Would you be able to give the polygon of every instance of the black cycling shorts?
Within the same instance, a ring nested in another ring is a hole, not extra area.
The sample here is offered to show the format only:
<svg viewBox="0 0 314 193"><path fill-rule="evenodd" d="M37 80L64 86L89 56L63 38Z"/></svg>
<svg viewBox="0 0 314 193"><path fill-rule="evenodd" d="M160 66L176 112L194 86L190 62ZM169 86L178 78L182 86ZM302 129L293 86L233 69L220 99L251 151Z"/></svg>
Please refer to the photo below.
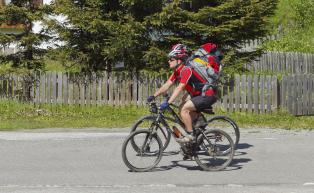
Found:
<svg viewBox="0 0 314 193"><path fill-rule="evenodd" d="M191 100L194 105L196 109L196 111L201 112L202 110L211 108L211 107L217 100L216 96L196 96L192 98L191 99Z"/></svg>

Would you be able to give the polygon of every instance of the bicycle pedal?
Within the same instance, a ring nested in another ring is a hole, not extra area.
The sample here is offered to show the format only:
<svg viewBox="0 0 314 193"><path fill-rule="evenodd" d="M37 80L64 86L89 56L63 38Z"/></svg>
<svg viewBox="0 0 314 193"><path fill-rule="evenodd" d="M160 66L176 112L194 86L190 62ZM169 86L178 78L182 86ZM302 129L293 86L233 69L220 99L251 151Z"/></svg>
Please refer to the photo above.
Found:
<svg viewBox="0 0 314 193"><path fill-rule="evenodd" d="M182 159L185 161L188 160L193 160L193 156L189 155L184 155Z"/></svg>

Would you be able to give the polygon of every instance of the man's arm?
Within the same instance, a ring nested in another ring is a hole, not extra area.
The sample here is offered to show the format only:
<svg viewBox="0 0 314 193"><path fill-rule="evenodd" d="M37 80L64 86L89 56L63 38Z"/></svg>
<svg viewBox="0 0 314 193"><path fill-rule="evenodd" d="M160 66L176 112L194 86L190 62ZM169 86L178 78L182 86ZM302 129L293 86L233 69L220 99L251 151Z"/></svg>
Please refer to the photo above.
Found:
<svg viewBox="0 0 314 193"><path fill-rule="evenodd" d="M172 86L174 82L173 82L170 80L169 80L163 85L161 86L163 87L161 87L155 92L154 97L158 97L160 95L164 93Z"/></svg>
<svg viewBox="0 0 314 193"><path fill-rule="evenodd" d="M169 104L173 102L174 102L174 101L178 95L179 95L181 91L185 90L185 88L186 84L182 83L179 83L179 84L174 90L169 100L168 101Z"/></svg>

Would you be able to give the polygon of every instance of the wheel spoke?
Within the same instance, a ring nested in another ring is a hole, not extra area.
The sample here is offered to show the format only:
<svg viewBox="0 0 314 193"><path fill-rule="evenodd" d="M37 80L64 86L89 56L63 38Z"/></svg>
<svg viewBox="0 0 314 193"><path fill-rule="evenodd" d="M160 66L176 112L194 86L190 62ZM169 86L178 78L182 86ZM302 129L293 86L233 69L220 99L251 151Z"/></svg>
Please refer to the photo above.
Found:
<svg viewBox="0 0 314 193"><path fill-rule="evenodd" d="M195 154L195 159L198 164L202 169L207 170L221 170L227 167L231 162L233 158L234 152L234 146L231 138L226 132L219 130L210 130L205 132L205 137L204 135L200 135L197 140L197 145L200 147L201 151L196 151ZM220 153L225 150L229 150L228 153Z"/></svg>
<svg viewBox="0 0 314 193"><path fill-rule="evenodd" d="M163 145L163 149L165 149L169 144L171 136L171 133L167 130L166 126L161 123L157 123L156 120L156 116L149 115L142 118L135 123L132 128L131 131L132 132L137 130L146 129L153 131L156 131L161 140ZM137 145L135 144L133 143L133 145Z"/></svg>
<svg viewBox="0 0 314 193"><path fill-rule="evenodd" d="M127 138L123 144L122 150L122 154L123 160L128 167L133 171L147 171L155 167L159 162L161 158L162 154L162 143L157 135L152 135L149 130L139 130L130 134ZM133 143L138 144L135 149Z"/></svg>

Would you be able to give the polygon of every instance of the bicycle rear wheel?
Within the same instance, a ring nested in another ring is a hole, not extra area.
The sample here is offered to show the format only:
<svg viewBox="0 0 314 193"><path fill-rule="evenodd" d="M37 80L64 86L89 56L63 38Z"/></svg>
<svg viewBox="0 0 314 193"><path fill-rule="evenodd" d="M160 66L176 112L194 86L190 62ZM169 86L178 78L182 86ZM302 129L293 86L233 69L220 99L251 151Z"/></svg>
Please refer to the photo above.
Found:
<svg viewBox="0 0 314 193"><path fill-rule="evenodd" d="M205 131L205 135L199 135L198 139L197 137L196 148L197 149L194 153L195 160L200 167L204 170L209 171L217 171L225 169L232 161L235 151L233 142L230 136L225 132L221 130L216 129L214 130L209 130Z"/></svg>
<svg viewBox="0 0 314 193"><path fill-rule="evenodd" d="M239 128L235 122L231 119L229 117L223 116L214 116L207 121L208 125L207 127L210 129L219 129L225 131L232 139L234 143L236 149L239 142L240 137L240 133Z"/></svg>
<svg viewBox="0 0 314 193"><path fill-rule="evenodd" d="M122 157L124 162L129 169L133 171L140 172L148 171L155 167L159 162L161 160L163 148L162 150L162 143L160 139L157 134L153 134L148 130L139 130L130 134L125 140L122 146ZM134 149L132 144L133 142L137 144L138 149Z"/></svg>
<svg viewBox="0 0 314 193"><path fill-rule="evenodd" d="M163 145L163 149L165 150L168 146L170 142L171 137L171 133L167 128L167 126L162 123L157 123L156 120L157 117L153 115L148 115L141 118L133 125L131 129L131 133L133 132L141 129L156 130L158 135L161 140ZM131 143L133 144L135 149L138 149L135 144L136 143Z"/></svg>

